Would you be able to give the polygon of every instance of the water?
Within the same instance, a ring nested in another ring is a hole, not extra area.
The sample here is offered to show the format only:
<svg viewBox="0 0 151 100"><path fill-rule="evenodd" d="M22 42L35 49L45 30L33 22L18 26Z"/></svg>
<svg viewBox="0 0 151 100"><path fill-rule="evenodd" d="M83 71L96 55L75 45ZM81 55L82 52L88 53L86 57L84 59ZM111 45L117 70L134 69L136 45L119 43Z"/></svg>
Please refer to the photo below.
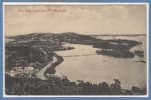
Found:
<svg viewBox="0 0 151 100"><path fill-rule="evenodd" d="M56 69L56 75L60 76L64 75L66 76L72 81L82 80L86 82L88 81L89 82L95 83L106 82L110 84L114 82L113 79L118 79L122 82L121 83L122 88L129 89L131 89L132 86L136 86L141 88L146 87L146 72L147 66L146 68L146 63L136 62L135 61L145 60L146 62L146 37L135 37L135 40L144 42L142 43L144 44L140 47L145 51L145 56L144 58L140 58L136 56L134 58L130 58L126 59L112 57L100 55L96 55L95 51L96 53L97 48L94 48L90 45L70 44L65 44L65 46L69 46L74 47L76 48L72 50L62 51L55 52L64 58L64 62L61 63ZM135 47L131 49L131 51L139 49L138 47ZM70 56L71 57L66 57L66 56Z"/></svg>

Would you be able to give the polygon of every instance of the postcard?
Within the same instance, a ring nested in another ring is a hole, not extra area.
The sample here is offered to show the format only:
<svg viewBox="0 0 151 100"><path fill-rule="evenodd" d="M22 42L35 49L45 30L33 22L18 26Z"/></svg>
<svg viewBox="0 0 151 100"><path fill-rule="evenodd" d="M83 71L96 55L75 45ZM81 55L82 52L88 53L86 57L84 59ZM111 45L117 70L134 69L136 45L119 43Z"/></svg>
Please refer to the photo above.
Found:
<svg viewBox="0 0 151 100"><path fill-rule="evenodd" d="M3 21L4 27L4 57L3 76L4 84L3 93L4 97L148 97L148 73L148 54L149 56L148 49L149 34L148 23L148 11L149 7L148 3L4 3Z"/></svg>

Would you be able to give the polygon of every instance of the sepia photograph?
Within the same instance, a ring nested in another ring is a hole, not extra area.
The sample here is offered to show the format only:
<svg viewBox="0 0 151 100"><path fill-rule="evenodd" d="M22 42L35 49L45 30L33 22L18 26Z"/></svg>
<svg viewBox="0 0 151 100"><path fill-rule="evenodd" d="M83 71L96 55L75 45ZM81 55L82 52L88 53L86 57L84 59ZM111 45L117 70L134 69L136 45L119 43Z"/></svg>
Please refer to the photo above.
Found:
<svg viewBox="0 0 151 100"><path fill-rule="evenodd" d="M3 73L4 87L3 92L6 97L16 96L17 97L63 97L61 96L70 97L98 97L123 96L127 97L136 96L136 97L147 96L148 92L148 5L144 3L134 4L136 3L124 4L109 3L91 4L74 4L70 3L64 4L50 4L52 3L44 4L27 4L29 3L11 4L7 4L3 5L4 11L3 27L4 31L4 60Z"/></svg>

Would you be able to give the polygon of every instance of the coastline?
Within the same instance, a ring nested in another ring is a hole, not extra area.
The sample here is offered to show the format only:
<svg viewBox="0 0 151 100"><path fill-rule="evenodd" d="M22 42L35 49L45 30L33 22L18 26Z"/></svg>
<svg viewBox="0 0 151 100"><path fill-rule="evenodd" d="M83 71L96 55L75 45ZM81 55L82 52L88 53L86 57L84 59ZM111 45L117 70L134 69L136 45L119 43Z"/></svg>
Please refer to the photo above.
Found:
<svg viewBox="0 0 151 100"><path fill-rule="evenodd" d="M51 61L45 66L36 74L36 78L38 78L42 80L49 80L47 76L45 75L48 74L55 74L50 72L53 70L55 70L55 66L56 67L60 64L62 63L63 59L63 58L55 53L53 53L53 57L54 57L58 60L54 62L52 61Z"/></svg>

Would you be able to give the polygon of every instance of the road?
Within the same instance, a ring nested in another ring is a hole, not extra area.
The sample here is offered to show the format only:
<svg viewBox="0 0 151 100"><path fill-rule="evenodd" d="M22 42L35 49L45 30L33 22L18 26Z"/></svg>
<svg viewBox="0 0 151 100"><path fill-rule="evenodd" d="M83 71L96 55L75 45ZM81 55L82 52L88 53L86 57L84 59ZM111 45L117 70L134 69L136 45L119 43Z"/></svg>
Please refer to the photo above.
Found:
<svg viewBox="0 0 151 100"><path fill-rule="evenodd" d="M51 61L45 66L37 73L36 77L42 80L48 80L48 78L44 75L48 72L49 72L50 69L53 69L63 61L63 58L60 56L56 54L54 54L53 59L53 61Z"/></svg>
<svg viewBox="0 0 151 100"><path fill-rule="evenodd" d="M42 80L47 80L47 79L44 74L47 70L49 68L52 66L52 62L49 63L45 66L37 73L36 77Z"/></svg>

